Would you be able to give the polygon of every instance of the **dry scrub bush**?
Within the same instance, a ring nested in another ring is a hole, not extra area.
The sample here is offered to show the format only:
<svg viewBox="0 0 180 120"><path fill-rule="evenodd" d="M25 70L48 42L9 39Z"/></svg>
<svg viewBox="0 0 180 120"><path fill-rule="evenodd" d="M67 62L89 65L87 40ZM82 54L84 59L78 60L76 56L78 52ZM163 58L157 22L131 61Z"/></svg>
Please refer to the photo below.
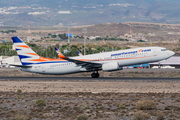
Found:
<svg viewBox="0 0 180 120"><path fill-rule="evenodd" d="M88 120L88 116L84 115L78 115L77 118L77 120Z"/></svg>
<svg viewBox="0 0 180 120"><path fill-rule="evenodd" d="M161 111L157 116L157 120L164 120L164 115Z"/></svg>
<svg viewBox="0 0 180 120"><path fill-rule="evenodd" d="M132 118L132 120L146 120L150 118L150 117L151 116L146 113L144 113L140 111L139 111L135 113L134 114Z"/></svg>
<svg viewBox="0 0 180 120"><path fill-rule="evenodd" d="M15 114L14 120L27 120L27 117L26 116L17 114L16 116Z"/></svg>
<svg viewBox="0 0 180 120"><path fill-rule="evenodd" d="M152 100L141 100L143 101L138 101L136 104L136 106L138 110L151 110L156 109L156 103Z"/></svg>
<svg viewBox="0 0 180 120"><path fill-rule="evenodd" d="M37 99L35 102L36 105L39 106L46 106L46 104L45 100L41 99Z"/></svg>
<svg viewBox="0 0 180 120"><path fill-rule="evenodd" d="M22 93L22 90L18 89L17 92L18 93Z"/></svg>

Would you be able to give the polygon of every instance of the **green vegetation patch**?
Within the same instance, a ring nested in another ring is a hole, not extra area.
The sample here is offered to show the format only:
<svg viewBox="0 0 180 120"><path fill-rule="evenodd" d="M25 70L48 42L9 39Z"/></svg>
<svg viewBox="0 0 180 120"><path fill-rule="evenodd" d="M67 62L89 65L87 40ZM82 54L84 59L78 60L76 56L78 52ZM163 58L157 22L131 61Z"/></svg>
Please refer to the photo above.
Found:
<svg viewBox="0 0 180 120"><path fill-rule="evenodd" d="M77 120L88 120L88 116L84 115L78 115L77 118Z"/></svg>
<svg viewBox="0 0 180 120"><path fill-rule="evenodd" d="M16 116L15 114L14 120L27 120L27 117L26 116L17 114Z"/></svg>
<svg viewBox="0 0 180 120"><path fill-rule="evenodd" d="M36 105L39 106L46 106L46 104L45 100L41 99L37 99L35 102Z"/></svg>

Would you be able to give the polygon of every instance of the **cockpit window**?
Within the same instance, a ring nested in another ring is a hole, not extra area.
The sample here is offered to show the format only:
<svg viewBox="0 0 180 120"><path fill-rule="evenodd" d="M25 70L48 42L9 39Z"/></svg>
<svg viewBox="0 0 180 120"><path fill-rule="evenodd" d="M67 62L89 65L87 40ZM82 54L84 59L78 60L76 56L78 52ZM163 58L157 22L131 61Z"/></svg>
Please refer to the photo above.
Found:
<svg viewBox="0 0 180 120"><path fill-rule="evenodd" d="M167 51L169 49L161 49L161 51Z"/></svg>

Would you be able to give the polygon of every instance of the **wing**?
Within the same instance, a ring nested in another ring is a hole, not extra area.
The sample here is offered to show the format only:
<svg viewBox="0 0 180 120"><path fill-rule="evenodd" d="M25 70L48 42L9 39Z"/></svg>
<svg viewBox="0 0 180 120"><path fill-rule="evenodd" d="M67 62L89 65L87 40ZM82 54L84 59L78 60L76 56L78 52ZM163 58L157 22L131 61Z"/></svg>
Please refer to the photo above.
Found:
<svg viewBox="0 0 180 120"><path fill-rule="evenodd" d="M92 62L88 61L83 61L75 59L71 59L67 57L65 57L56 47L55 49L59 57L60 58L74 63L78 66L81 66L87 69L95 69L93 68L97 69L103 66L102 65L102 64Z"/></svg>
<svg viewBox="0 0 180 120"><path fill-rule="evenodd" d="M83 61L75 59L65 58L60 58L71 62L72 62L76 64L78 65L76 66L81 66L86 68L87 69L99 68L102 67L102 64L98 63L91 62L87 61Z"/></svg>

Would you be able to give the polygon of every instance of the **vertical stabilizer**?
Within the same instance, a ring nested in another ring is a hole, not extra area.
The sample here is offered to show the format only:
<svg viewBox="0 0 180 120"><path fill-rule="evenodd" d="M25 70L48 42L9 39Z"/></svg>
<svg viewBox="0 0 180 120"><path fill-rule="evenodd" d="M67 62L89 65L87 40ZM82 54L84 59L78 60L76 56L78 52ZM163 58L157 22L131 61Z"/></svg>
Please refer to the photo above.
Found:
<svg viewBox="0 0 180 120"><path fill-rule="evenodd" d="M16 50L22 64L23 65L28 65L32 64L37 63L37 61L33 61L40 58L40 56L35 53L32 49L21 40L16 36L11 38L13 39L12 40L14 44Z"/></svg>

